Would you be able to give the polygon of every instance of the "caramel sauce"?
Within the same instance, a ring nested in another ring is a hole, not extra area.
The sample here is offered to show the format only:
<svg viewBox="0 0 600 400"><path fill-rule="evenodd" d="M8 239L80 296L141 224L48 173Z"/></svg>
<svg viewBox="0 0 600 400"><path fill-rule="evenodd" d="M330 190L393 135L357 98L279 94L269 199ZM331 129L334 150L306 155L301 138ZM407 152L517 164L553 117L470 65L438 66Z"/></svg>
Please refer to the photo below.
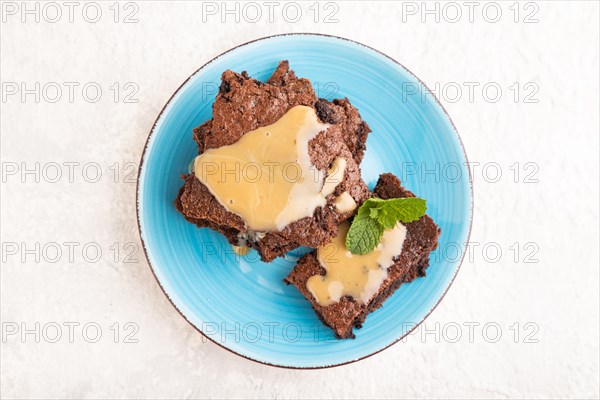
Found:
<svg viewBox="0 0 600 400"><path fill-rule="evenodd" d="M340 224L337 235L331 243L317 249L317 257L320 264L326 271L326 275L314 275L307 280L307 288L319 305L326 306L336 303L344 296L351 296L360 304L367 304L378 290L387 277L389 267L393 265L393 259L401 253L407 231L405 226L400 222L392 229L385 230L380 243L374 250L369 253L362 255L353 254L348 251L345 245L346 236L351 224L347 221Z"/></svg>
<svg viewBox="0 0 600 400"><path fill-rule="evenodd" d="M343 178L346 162L345 158L337 158L328 172L316 169L311 163L308 147L309 141L331 125L319 122L314 109L306 106L295 106L274 123L246 133L234 144L209 150L195 158L194 173L213 195L227 210L240 216L248 228L256 232L280 231L287 225L302 218L312 216L316 208L326 206L326 196L332 193Z"/></svg>

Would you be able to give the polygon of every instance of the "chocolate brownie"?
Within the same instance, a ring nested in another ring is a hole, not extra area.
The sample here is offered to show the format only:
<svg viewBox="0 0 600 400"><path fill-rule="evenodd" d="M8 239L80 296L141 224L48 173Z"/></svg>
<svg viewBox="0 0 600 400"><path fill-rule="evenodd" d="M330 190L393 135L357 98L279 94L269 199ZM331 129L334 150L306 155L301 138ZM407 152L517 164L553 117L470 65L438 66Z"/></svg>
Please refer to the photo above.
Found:
<svg viewBox="0 0 600 400"><path fill-rule="evenodd" d="M354 337L353 327L360 328L365 320L368 314L380 307L383 303L402 283L411 281L419 277L425 276L425 271L429 264L429 256L432 251L437 248L439 235L441 231L431 218L426 215L416 221L406 224L407 235L402 247L401 254L393 259L393 265L388 268L388 275L377 292L368 303L360 304L353 298L349 296L342 297L340 301L326 306L320 306L307 288L307 280L314 275L325 275L326 271L317 259L316 250L303 256L293 270L284 280L288 284L293 284L310 302L313 308L323 323L332 328L338 338L347 338ZM407 197L415 197L413 193L402 187L399 179L393 175L388 173L380 176L374 191L375 196L384 199Z"/></svg>
<svg viewBox="0 0 600 400"><path fill-rule="evenodd" d="M300 246L318 247L328 242L336 235L338 224L351 216L353 211L339 213L334 206L335 197L347 191L358 205L371 195L361 178L359 164L366 148L366 141L370 129L347 99L337 99L331 102L317 97L308 79L296 77L286 61L281 61L272 76L264 83L254 79L244 72L240 74L227 70L222 75L222 82L213 107L213 118L194 129L193 136L200 154L210 149L232 144L248 132L275 122L294 106L302 105L314 108L321 122L331 124L327 130L320 133L309 142L309 153L312 165L321 170L329 169L336 158L343 157L347 161L343 180L337 187L334 193L328 196L326 205L315 210L313 216L290 223L280 231L257 233L248 229L240 216L229 211L219 203L204 184L193 174L182 175L184 183L175 201L175 207L189 221L200 227L208 227L221 232L232 245L247 245L257 250L263 261L270 261Z"/></svg>

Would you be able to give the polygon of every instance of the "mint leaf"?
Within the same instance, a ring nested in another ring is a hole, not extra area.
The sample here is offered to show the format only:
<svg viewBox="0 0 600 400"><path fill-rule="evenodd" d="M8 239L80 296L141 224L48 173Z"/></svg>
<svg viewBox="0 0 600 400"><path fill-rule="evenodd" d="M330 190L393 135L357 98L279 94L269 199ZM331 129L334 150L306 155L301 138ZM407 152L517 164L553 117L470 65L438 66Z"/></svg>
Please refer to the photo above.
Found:
<svg viewBox="0 0 600 400"><path fill-rule="evenodd" d="M409 223L417 220L424 215L427 208L426 205L426 200L419 198L414 197L410 198L398 198L386 200L380 204L380 210L377 214L377 221L387 229L393 228L398 221L405 223Z"/></svg>
<svg viewBox="0 0 600 400"><path fill-rule="evenodd" d="M367 215L357 215L354 219L346 237L346 247L352 254L366 254L373 250L379 243L383 234L383 227L374 219Z"/></svg>
<svg viewBox="0 0 600 400"><path fill-rule="evenodd" d="M379 243L383 234L384 229L390 229L394 228L397 222L409 223L417 220L425 214L426 208L426 200L420 198L412 197L410 198L397 198L385 200L377 198L371 198L365 201L358 210L357 214L353 221L346 238L346 246L349 251L354 254L366 254L373 250Z"/></svg>
<svg viewBox="0 0 600 400"><path fill-rule="evenodd" d="M379 213L379 209L376 207L372 207L374 208L370 208L369 213L370 218L375 219L377 219Z"/></svg>
<svg viewBox="0 0 600 400"><path fill-rule="evenodd" d="M376 219L378 223L382 225L385 229L393 229L395 226L398 220L395 215L395 214L386 209L381 212Z"/></svg>
<svg viewBox="0 0 600 400"><path fill-rule="evenodd" d="M362 204L358 211L357 215L361 216L365 216L370 215L374 219L379 212L378 207L384 200L377 198L369 198Z"/></svg>

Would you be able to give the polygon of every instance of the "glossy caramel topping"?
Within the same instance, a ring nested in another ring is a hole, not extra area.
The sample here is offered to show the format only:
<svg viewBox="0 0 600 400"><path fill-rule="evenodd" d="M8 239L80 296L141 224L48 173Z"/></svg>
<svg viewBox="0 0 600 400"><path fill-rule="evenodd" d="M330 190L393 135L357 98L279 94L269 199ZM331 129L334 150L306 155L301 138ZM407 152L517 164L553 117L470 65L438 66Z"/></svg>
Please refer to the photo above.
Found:
<svg viewBox="0 0 600 400"><path fill-rule="evenodd" d="M393 259L401 253L403 244L406 237L406 227L400 222L392 229L385 230L381 242L372 252L362 255L351 254L346 248L345 243L346 236L350 226L350 222L343 222L339 227L338 234L332 242L322 247L317 249L317 259L326 272L325 276L315 275L309 278L307 282L307 288L321 306L327 306L337 302L344 296L351 296L360 304L368 303L387 277L388 269L393 263Z"/></svg>
<svg viewBox="0 0 600 400"><path fill-rule="evenodd" d="M234 144L208 150L196 158L194 167L195 175L227 210L239 215L244 221L249 229L256 231L280 231L287 225L302 218L312 216L316 207L323 207L326 203L325 197L334 191L338 183L343 180L346 161L343 157L335 160L325 179L326 171L317 170L311 163L308 146L310 140L330 126L319 121L313 108L304 106L295 106L273 124L246 133Z"/></svg>

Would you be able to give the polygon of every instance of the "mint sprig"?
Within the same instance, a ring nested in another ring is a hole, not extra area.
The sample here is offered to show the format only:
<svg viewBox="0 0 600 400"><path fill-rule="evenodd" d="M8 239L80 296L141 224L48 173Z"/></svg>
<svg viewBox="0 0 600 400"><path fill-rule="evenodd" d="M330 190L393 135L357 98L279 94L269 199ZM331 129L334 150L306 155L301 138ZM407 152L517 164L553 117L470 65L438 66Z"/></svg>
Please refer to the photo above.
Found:
<svg viewBox="0 0 600 400"><path fill-rule="evenodd" d="M368 253L375 249L380 242L385 229L392 229L398 221L405 223L409 223L417 220L424 215L427 208L425 199L414 197L407 198L397 198L385 200L377 198L371 198L367 200L360 206L348 232L346 239L346 247L351 253L360 255Z"/></svg>

